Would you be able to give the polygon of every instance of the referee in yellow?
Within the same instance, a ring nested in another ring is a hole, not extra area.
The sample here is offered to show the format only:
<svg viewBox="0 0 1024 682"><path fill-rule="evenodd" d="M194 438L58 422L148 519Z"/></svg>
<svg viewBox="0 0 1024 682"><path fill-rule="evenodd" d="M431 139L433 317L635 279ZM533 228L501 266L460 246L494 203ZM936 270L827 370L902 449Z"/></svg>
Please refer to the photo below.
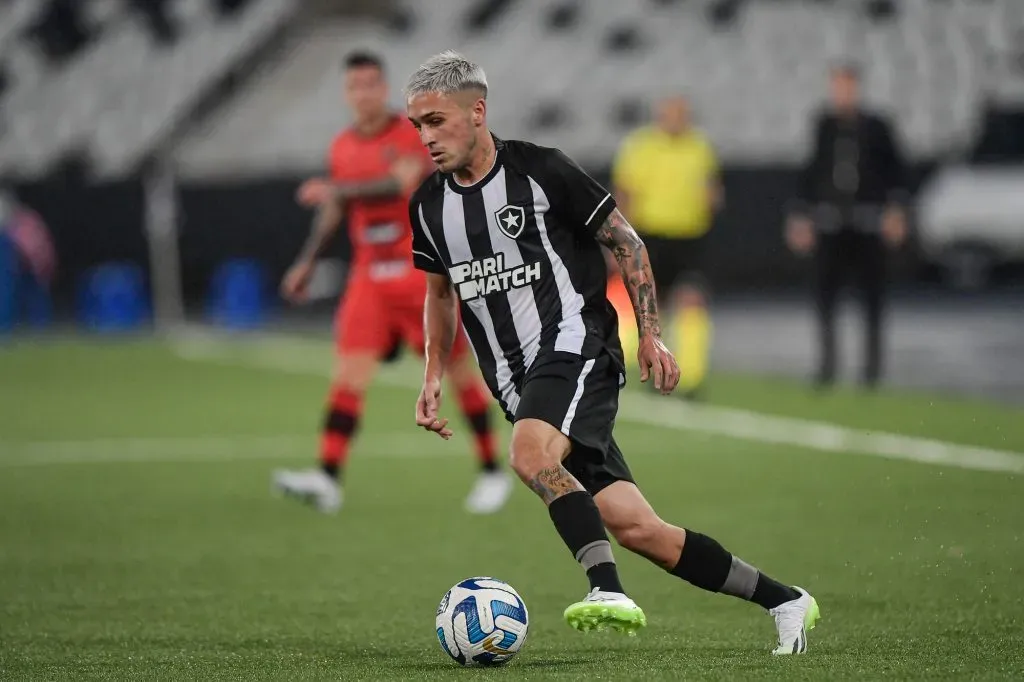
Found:
<svg viewBox="0 0 1024 682"><path fill-rule="evenodd" d="M633 131L623 142L613 165L612 178L616 200L627 217L644 239L651 262L662 310L669 311L670 340L681 369L680 387L692 398L701 387L708 370L711 328L707 307L708 285L702 274L706 237L723 197L715 151L706 136L692 125L688 102L683 96L670 96L657 103L655 123Z"/></svg>

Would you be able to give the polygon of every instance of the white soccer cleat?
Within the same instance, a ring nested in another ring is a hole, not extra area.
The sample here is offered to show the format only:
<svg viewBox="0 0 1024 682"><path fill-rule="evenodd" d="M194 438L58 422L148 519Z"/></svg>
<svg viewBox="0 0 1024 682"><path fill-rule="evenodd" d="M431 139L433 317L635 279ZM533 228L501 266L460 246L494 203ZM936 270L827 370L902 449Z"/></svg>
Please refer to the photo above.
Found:
<svg viewBox="0 0 1024 682"><path fill-rule="evenodd" d="M285 496L294 497L313 504L318 510L324 513L335 513L341 508L343 498L341 488L337 482L325 473L317 469L300 471L292 471L280 470L273 473L273 488Z"/></svg>
<svg viewBox="0 0 1024 682"><path fill-rule="evenodd" d="M513 481L507 473L499 471L484 472L479 475L465 502L465 507L468 512L475 514L489 514L494 513L501 509L507 501L513 488Z"/></svg>
<svg viewBox="0 0 1024 682"><path fill-rule="evenodd" d="M815 627L816 622L820 617L820 610L815 599L800 587L794 587L800 594L800 598L784 603L768 612L774 617L778 633L778 646L771 652L776 655L804 654L807 650L807 632Z"/></svg>

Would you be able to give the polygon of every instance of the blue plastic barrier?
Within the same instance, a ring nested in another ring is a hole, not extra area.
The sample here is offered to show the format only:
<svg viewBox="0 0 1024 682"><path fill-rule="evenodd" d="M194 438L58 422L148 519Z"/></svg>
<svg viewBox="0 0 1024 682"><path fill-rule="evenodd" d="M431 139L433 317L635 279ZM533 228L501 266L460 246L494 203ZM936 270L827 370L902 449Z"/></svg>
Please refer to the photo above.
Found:
<svg viewBox="0 0 1024 682"><path fill-rule="evenodd" d="M18 297L17 286L20 275L18 255L13 242L5 234L0 234L0 333L8 333L12 331L16 323L18 307Z"/></svg>
<svg viewBox="0 0 1024 682"><path fill-rule="evenodd" d="M208 312L211 319L215 324L231 329L253 329L263 324L267 307L266 286L267 278L263 267L258 261L250 259L234 259L225 262L217 268L213 276L209 293Z"/></svg>
<svg viewBox="0 0 1024 682"><path fill-rule="evenodd" d="M106 263L86 271L80 284L78 303L80 317L87 328L93 331L102 332L126 331L139 328L149 317L149 308L142 269L137 265L130 263Z"/></svg>
<svg viewBox="0 0 1024 682"><path fill-rule="evenodd" d="M51 325L53 318L53 305L51 292L48 287L38 281L33 273L29 271L23 271L18 284L19 299L27 322L30 326L36 329L42 329Z"/></svg>

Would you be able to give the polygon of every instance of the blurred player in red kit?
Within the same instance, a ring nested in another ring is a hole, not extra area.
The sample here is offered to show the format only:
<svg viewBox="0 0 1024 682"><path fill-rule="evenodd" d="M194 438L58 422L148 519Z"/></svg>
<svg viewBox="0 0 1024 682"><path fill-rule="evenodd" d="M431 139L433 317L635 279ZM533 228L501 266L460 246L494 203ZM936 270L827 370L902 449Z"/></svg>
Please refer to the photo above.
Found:
<svg viewBox="0 0 1024 682"><path fill-rule="evenodd" d="M299 188L298 199L302 205L319 209L310 237L281 284L282 296L293 302L303 302L317 259L347 215L353 252L348 284L336 314L337 362L323 425L319 469L274 472L274 486L281 492L313 503L322 512L336 512L342 504L341 474L361 416L364 395L381 363L401 342L422 354L424 349L423 310L427 277L412 264L412 237L408 205L409 196L434 168L409 120L387 107L388 90L382 60L371 53L352 53L344 61L344 96L354 115L354 124L336 137L329 151L330 179L311 178ZM471 513L491 513L501 508L511 492L511 479L497 465L495 440L490 422L488 390L477 370L465 336L459 335L453 348L448 379L475 437L475 448L482 470L465 503Z"/></svg>

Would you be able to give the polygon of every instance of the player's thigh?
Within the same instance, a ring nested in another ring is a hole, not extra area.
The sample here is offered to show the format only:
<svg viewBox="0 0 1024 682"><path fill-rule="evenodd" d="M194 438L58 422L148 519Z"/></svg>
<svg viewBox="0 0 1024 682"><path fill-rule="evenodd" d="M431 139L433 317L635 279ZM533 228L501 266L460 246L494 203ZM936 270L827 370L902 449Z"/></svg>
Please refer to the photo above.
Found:
<svg viewBox="0 0 1024 682"><path fill-rule="evenodd" d="M361 282L354 282L348 287L335 319L335 337L338 360L336 374L336 379L354 384L366 384L372 377L380 358L393 348L395 337L389 327L386 312L371 287Z"/></svg>

